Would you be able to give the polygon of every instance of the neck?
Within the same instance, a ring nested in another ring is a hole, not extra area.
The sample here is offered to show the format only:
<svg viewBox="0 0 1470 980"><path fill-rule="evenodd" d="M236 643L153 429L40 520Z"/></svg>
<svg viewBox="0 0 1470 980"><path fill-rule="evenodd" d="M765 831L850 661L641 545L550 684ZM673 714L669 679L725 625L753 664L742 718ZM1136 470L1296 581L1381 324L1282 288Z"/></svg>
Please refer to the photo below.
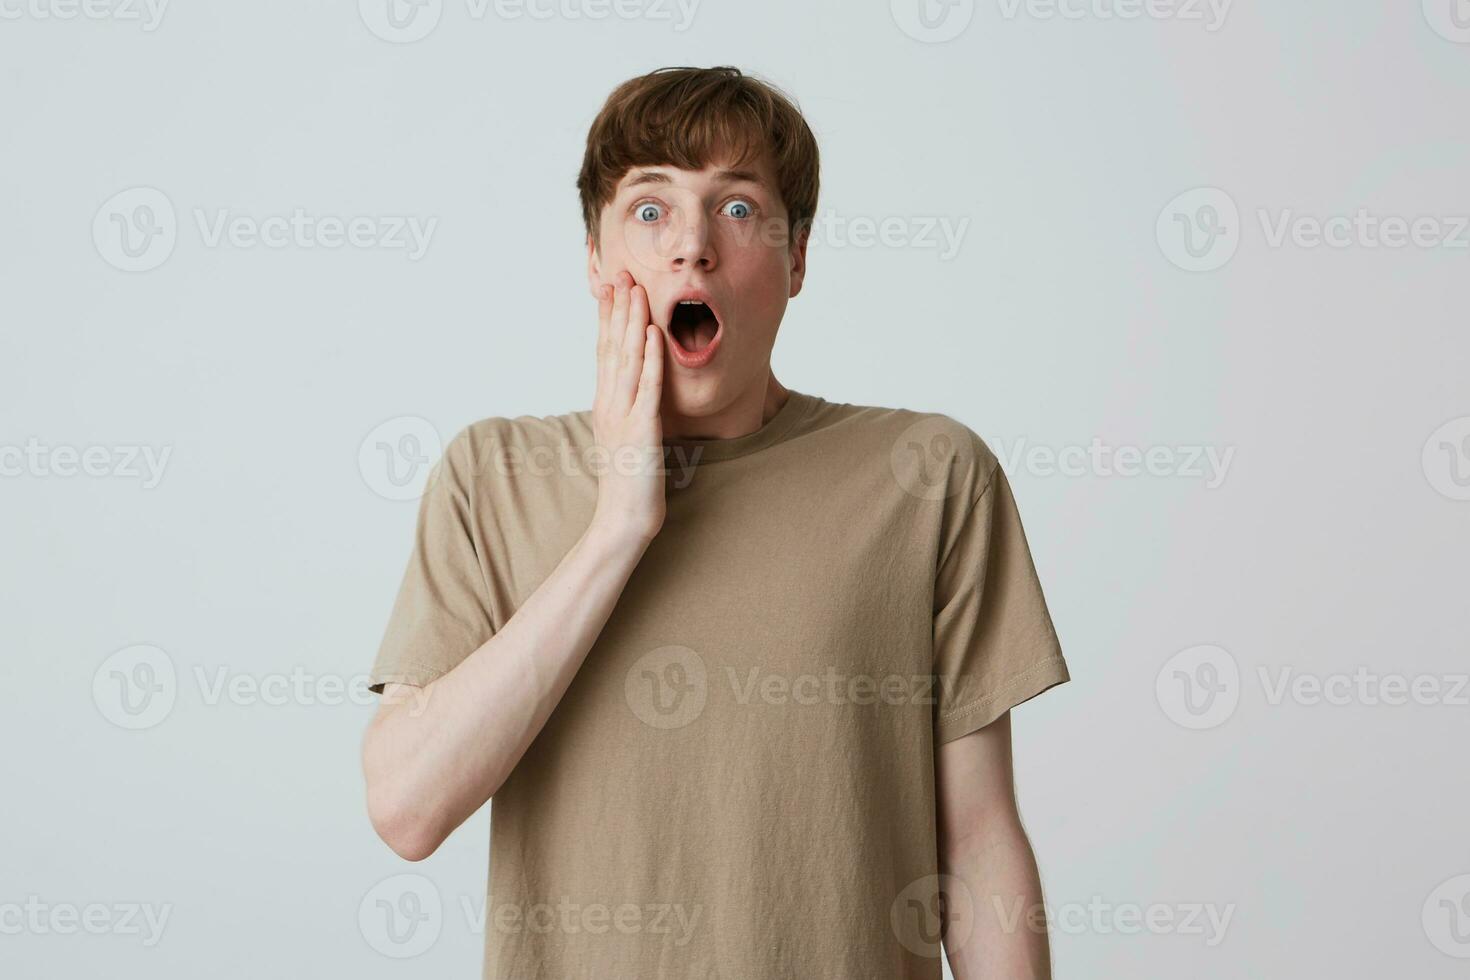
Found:
<svg viewBox="0 0 1470 980"><path fill-rule="evenodd" d="M778 413L790 396L790 392L768 370L764 387L753 386L717 412L704 416L692 417L675 414L666 401L662 418L664 435L678 439L731 439L754 433Z"/></svg>

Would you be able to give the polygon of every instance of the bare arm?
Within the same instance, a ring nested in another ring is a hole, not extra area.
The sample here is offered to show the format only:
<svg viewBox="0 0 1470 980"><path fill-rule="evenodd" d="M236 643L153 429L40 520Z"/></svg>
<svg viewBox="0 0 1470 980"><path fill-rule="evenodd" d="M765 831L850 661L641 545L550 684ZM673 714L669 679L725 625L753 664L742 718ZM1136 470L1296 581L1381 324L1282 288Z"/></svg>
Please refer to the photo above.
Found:
<svg viewBox="0 0 1470 980"><path fill-rule="evenodd" d="M1047 934L1041 910L1042 896L1037 864L1017 810L1013 781L1010 716L1008 712L988 726L940 746L936 758L941 872L959 880L974 906L973 927L951 937L947 918L944 945L955 980L1049 980L1051 975Z"/></svg>
<svg viewBox="0 0 1470 980"><path fill-rule="evenodd" d="M416 861L425 858L501 787L545 724L606 623L634 568L661 526L665 514L661 451L662 333L649 325L646 293L622 272L614 293L599 297L598 383L592 418L598 444L616 453L630 449L646 454L648 467L611 467L600 480L597 507L591 524L550 575L491 638L450 671L421 688L387 683L377 713L365 733L362 752L369 816L378 834L399 856Z"/></svg>

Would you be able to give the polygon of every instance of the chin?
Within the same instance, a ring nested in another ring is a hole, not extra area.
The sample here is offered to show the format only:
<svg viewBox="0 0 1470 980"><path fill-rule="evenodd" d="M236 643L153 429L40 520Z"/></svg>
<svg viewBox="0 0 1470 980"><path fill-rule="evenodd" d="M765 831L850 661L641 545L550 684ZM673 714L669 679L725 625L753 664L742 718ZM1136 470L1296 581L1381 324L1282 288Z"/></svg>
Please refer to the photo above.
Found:
<svg viewBox="0 0 1470 980"><path fill-rule="evenodd" d="M687 418L701 418L714 415L727 406L733 396L718 372L709 372L707 368L693 374L678 371L670 372L671 376L667 377L664 391L667 408L675 414Z"/></svg>

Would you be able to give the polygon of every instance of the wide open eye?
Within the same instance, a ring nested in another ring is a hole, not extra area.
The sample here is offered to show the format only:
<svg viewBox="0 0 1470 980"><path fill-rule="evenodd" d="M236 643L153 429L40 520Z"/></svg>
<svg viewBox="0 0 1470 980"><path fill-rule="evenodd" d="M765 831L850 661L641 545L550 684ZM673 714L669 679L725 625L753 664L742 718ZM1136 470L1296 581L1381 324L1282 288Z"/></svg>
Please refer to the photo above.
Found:
<svg viewBox="0 0 1470 980"><path fill-rule="evenodd" d="M725 209L731 217L739 219L745 219L754 216L754 207L746 201L737 199L727 204Z"/></svg>
<svg viewBox="0 0 1470 980"><path fill-rule="evenodd" d="M635 206L635 219L641 223L656 223L662 215L662 206L654 202L643 202Z"/></svg>

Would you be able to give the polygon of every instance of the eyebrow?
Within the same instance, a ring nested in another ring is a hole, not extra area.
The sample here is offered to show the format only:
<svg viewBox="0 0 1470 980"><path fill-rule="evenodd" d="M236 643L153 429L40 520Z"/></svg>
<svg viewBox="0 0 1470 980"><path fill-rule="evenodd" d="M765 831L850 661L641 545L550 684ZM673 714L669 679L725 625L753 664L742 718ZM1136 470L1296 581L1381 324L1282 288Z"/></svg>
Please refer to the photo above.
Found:
<svg viewBox="0 0 1470 980"><path fill-rule="evenodd" d="M673 182L671 177L660 171L645 170L635 173L623 186L624 190L647 184L669 184ZM756 173L746 170L734 170L726 169L716 173L714 180L725 183L746 182L765 188L765 183Z"/></svg>

